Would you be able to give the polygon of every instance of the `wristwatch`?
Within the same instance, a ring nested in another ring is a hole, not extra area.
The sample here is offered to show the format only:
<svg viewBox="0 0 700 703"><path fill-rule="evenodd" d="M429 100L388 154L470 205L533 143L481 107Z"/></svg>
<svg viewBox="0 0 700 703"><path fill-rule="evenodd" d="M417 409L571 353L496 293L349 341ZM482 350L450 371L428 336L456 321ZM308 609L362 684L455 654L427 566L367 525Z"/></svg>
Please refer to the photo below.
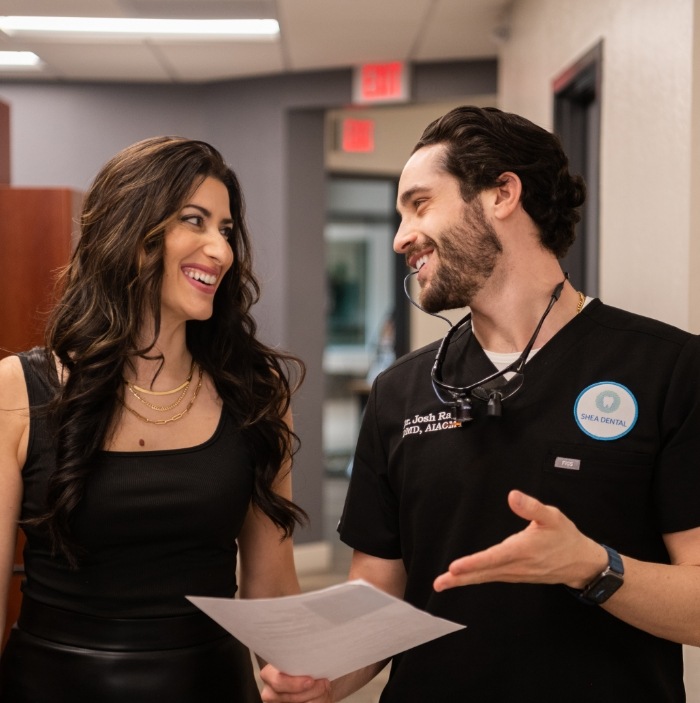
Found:
<svg viewBox="0 0 700 703"><path fill-rule="evenodd" d="M587 585L582 590L572 589L577 597L583 601L592 604L601 604L608 600L623 584L624 580L624 568L622 560L617 551L603 544L601 544L608 554L608 565L602 573L597 576Z"/></svg>

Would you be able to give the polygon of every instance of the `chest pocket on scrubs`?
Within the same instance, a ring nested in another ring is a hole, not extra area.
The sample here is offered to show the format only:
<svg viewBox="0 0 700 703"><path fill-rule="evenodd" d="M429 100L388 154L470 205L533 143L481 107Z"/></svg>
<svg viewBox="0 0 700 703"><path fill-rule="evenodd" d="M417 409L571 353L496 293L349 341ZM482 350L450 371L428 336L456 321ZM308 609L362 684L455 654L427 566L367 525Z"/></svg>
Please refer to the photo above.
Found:
<svg viewBox="0 0 700 703"><path fill-rule="evenodd" d="M630 536L648 529L653 520L653 459L649 455L630 451L623 451L606 446L596 446L570 443L551 445L545 457L541 479L541 500L558 508L574 522L581 531L596 539L609 539L608 535L622 530Z"/></svg>

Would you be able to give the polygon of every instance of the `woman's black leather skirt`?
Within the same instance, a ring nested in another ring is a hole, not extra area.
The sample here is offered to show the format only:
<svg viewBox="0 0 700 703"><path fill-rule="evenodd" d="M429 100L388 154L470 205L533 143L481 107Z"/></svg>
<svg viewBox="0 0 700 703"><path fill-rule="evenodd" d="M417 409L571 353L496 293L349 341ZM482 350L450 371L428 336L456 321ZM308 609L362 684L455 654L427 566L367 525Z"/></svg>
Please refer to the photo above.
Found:
<svg viewBox="0 0 700 703"><path fill-rule="evenodd" d="M33 601L25 596L18 622L12 630L0 663L0 702L10 703L152 703L157 700L173 703L260 703L249 650L203 613L174 617L143 619L105 619L62 610Z"/></svg>

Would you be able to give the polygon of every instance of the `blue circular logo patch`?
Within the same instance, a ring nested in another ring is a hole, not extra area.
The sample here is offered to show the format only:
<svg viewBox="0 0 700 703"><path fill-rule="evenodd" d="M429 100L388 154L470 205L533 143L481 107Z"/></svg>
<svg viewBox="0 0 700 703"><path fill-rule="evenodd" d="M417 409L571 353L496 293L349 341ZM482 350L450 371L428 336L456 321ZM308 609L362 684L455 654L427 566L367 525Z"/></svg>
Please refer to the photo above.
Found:
<svg viewBox="0 0 700 703"><path fill-rule="evenodd" d="M629 433L636 423L638 415L638 407L636 399L630 390L622 384L611 382L599 382L589 386L580 393L575 403L574 410L575 419L579 427L584 433L593 438L604 441L617 439Z"/></svg>

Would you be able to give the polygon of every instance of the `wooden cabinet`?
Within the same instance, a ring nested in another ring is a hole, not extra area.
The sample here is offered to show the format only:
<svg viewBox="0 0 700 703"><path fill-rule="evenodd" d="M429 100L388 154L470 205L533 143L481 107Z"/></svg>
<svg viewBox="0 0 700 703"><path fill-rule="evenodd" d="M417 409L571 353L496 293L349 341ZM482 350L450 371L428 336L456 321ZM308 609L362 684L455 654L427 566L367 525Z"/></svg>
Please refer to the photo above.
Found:
<svg viewBox="0 0 700 703"><path fill-rule="evenodd" d="M81 196L76 192L66 189L44 189L0 187L0 260L3 270L0 280L0 352L2 356L27 349L42 342L45 316L52 302L52 292L56 275L59 269L67 264L77 229Z"/></svg>
<svg viewBox="0 0 700 703"><path fill-rule="evenodd" d="M0 280L0 358L42 344L44 320L54 298L53 290L58 270L67 264L77 233L82 195L69 189L17 188L0 185L0 260L3 270ZM8 606L7 628L3 636L3 645L9 628L17 618L21 596L20 592L23 537L20 533L15 560L16 568L13 578Z"/></svg>
<svg viewBox="0 0 700 703"><path fill-rule="evenodd" d="M6 185L10 184L10 109L8 104L0 101L0 184Z"/></svg>

